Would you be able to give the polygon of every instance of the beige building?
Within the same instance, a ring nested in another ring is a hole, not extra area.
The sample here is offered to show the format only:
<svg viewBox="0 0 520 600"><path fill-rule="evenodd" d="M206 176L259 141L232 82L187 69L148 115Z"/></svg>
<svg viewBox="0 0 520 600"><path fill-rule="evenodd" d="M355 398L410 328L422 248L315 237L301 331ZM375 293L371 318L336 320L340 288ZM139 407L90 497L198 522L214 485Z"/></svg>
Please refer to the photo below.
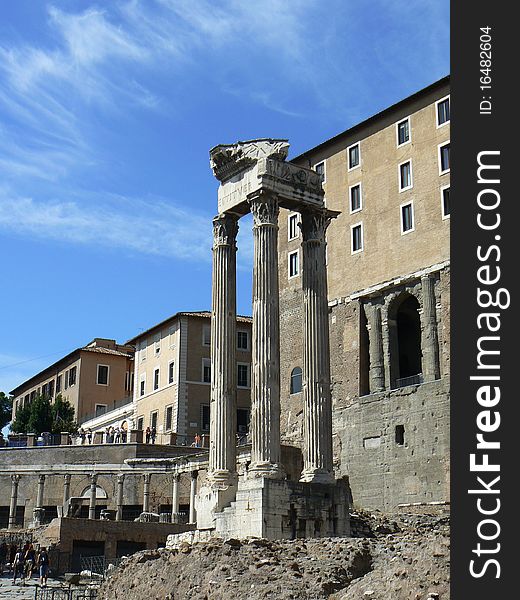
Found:
<svg viewBox="0 0 520 600"><path fill-rule="evenodd" d="M327 229L327 262L332 388L334 407L335 457L338 474L348 476L355 504L386 509L407 502L447 501L449 494L449 357L450 99L449 78L445 78L295 158L292 163L313 168L323 175L326 207L340 213ZM303 337L301 241L298 213L280 211L279 252L281 307L281 341L282 429L286 441L298 444L302 436L302 341Z"/></svg>
<svg viewBox="0 0 520 600"><path fill-rule="evenodd" d="M126 342L135 346L134 395L134 427L141 430L155 427L157 431L157 443L169 443L171 433L177 433L177 443L191 443L197 433L202 436L209 436L209 416L211 376L210 346L211 312L180 312ZM236 356L237 364L237 435L243 436L247 435L250 410L251 358L251 318L237 316Z"/></svg>
<svg viewBox="0 0 520 600"><path fill-rule="evenodd" d="M119 345L113 339L95 338L91 343L75 350L21 384L9 393L13 396L13 420L19 406L28 404L38 395L47 396L52 402L59 393L74 406L76 419L78 423L111 410L132 396L133 375L133 347L126 345Z"/></svg>

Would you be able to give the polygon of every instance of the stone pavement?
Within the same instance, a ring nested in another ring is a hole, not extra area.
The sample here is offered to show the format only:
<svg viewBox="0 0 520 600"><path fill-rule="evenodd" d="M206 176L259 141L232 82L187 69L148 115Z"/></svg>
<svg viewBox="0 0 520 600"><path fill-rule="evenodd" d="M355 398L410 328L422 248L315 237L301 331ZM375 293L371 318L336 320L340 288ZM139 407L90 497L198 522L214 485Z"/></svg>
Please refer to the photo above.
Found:
<svg viewBox="0 0 520 600"><path fill-rule="evenodd" d="M34 600L35 594L35 588L39 585L38 580L34 577L29 581L27 581L25 586L19 585L19 579L15 585L12 585L12 578L4 576L0 578L0 600L5 600L9 599L16 600ZM48 587L61 587L59 583L48 580Z"/></svg>

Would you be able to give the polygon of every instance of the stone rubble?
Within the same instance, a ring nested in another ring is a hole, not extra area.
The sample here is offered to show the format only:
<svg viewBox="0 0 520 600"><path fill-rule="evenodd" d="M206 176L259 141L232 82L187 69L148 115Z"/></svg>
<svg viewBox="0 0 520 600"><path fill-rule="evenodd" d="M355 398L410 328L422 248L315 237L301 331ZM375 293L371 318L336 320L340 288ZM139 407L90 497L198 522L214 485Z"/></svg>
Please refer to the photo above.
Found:
<svg viewBox="0 0 520 600"><path fill-rule="evenodd" d="M307 539L273 541L257 538L243 540L218 538L192 543L186 540L179 543L176 548L142 551L126 559L100 589L98 600L228 600L232 599L315 600L326 598L337 600L449 600L449 567L450 561L449 516L445 514L411 514L389 515L358 512L354 517L368 532L368 537Z"/></svg>

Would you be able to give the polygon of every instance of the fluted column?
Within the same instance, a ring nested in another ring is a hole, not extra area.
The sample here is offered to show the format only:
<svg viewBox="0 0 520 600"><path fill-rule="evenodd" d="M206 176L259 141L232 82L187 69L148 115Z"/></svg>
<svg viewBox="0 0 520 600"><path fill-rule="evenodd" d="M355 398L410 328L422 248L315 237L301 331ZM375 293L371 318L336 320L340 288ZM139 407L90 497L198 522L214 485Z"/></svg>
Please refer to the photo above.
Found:
<svg viewBox="0 0 520 600"><path fill-rule="evenodd" d="M145 473L143 476L144 480L143 487L143 512L149 512L149 502L150 488L151 474Z"/></svg>
<svg viewBox="0 0 520 600"><path fill-rule="evenodd" d="M374 305L365 305L365 309L368 322L367 327L369 334L369 359L370 363L369 374L369 384L371 393L385 390L385 383L384 364L382 327L381 312L379 307Z"/></svg>
<svg viewBox="0 0 520 600"><path fill-rule="evenodd" d="M89 520L95 520L96 501L97 483L97 474L90 474L90 490L89 513L89 517L88 515Z"/></svg>
<svg viewBox="0 0 520 600"><path fill-rule="evenodd" d="M278 259L278 221L279 209L277 196L269 193L261 193L248 200L253 217L254 259L253 272L253 316L252 339L251 410L251 436L252 444L250 474L266 477L281 477L283 473L280 462L280 349Z"/></svg>
<svg viewBox="0 0 520 600"><path fill-rule="evenodd" d="M38 484L37 493L36 504L35 508L42 508L43 506L44 491L45 479L45 475L41 473L38 477Z"/></svg>
<svg viewBox="0 0 520 600"><path fill-rule="evenodd" d="M179 510L179 488L180 474L173 474L172 497L172 517L171 521L172 523L176 522L177 517Z"/></svg>
<svg viewBox="0 0 520 600"><path fill-rule="evenodd" d="M326 210L305 210L301 213L302 249L302 280L304 317L303 366L302 373L303 383L304 437L304 466L301 477L302 482L332 483L334 479L332 445L332 404L330 384L330 359L327 282L325 233L330 220Z"/></svg>
<svg viewBox="0 0 520 600"><path fill-rule="evenodd" d="M63 506L64 512L67 505L68 501L70 497L70 493L71 475L67 473L64 477L63 498ZM65 513L64 516L66 516Z"/></svg>
<svg viewBox="0 0 520 600"><path fill-rule="evenodd" d="M123 506L124 488L124 483L125 475L120 473L117 477L117 485L116 508L116 521L122 521Z"/></svg>
<svg viewBox="0 0 520 600"><path fill-rule="evenodd" d="M12 481L11 490L10 506L9 513L8 528L13 530L16 526L16 515L18 495L18 488L20 479L20 475L11 475L11 483Z"/></svg>
<svg viewBox="0 0 520 600"><path fill-rule="evenodd" d="M426 275L421 278L423 303L422 314L422 338L421 342L422 348L422 368L424 381L432 381L440 377L439 353L437 324L436 311L436 301L433 277Z"/></svg>
<svg viewBox="0 0 520 600"><path fill-rule="evenodd" d="M196 523L196 515L195 504L197 483L198 471L191 471L190 494L189 519L189 523Z"/></svg>
<svg viewBox="0 0 520 600"><path fill-rule="evenodd" d="M229 484L236 470L236 445L235 441L236 425L236 246L238 227L237 216L222 213L213 220L214 241L213 248L212 311L211 334L211 390L210 413L210 441L208 479L213 484Z"/></svg>

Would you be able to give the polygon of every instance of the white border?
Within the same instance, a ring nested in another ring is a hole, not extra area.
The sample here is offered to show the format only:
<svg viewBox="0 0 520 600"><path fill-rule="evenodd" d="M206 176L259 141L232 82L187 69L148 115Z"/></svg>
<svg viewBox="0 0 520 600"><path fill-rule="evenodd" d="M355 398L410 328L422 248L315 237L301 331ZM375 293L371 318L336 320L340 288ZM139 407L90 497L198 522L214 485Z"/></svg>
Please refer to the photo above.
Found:
<svg viewBox="0 0 520 600"><path fill-rule="evenodd" d="M300 259L299 250L294 250L296 251L289 252L288 255L288 279L293 279L300 276ZM290 266L291 256L293 255L297 255L297 272L295 275L291 275L290 272Z"/></svg>
<svg viewBox="0 0 520 600"><path fill-rule="evenodd" d="M237 362L237 388L240 389L250 389L251 385L251 372L250 363L241 362ZM244 386L238 384L238 368L239 364L241 366L246 366L247 368L247 384L248 385Z"/></svg>
<svg viewBox="0 0 520 600"><path fill-rule="evenodd" d="M164 407L164 432L171 432L173 429L173 420L174 422L173 416L173 412L174 404L169 404ZM168 429L167 424L167 412L170 407L171 409L171 417L172 415L171 421L171 425Z"/></svg>
<svg viewBox="0 0 520 600"><path fill-rule="evenodd" d="M249 351L250 349L250 338L249 331L245 329L237 329L237 350L243 352ZM238 333L245 333L247 337L247 346L248 347L244 348L239 347L238 342Z"/></svg>
<svg viewBox="0 0 520 600"><path fill-rule="evenodd" d="M171 360L168 364L168 385L171 385L175 383L175 360ZM170 372L171 368L172 364L173 366L172 380L170 382Z"/></svg>
<svg viewBox="0 0 520 600"><path fill-rule="evenodd" d="M203 357L201 363L202 367L201 372L201 382L205 385L209 385L211 384L211 358ZM206 382L204 379L204 374L205 360L207 365L208 364L210 368L210 381Z"/></svg>
<svg viewBox="0 0 520 600"><path fill-rule="evenodd" d="M364 238L363 223L362 221L351 225L350 230L351 228L350 243L351 255L354 255L364 251ZM361 229L361 246L358 250L353 250L353 231L358 225Z"/></svg>
<svg viewBox="0 0 520 600"><path fill-rule="evenodd" d="M411 120L410 116L407 117L395 123L396 137L396 145L399 149L400 148L410 143L411 143L412 137L411 124ZM400 144L399 141L399 125L405 121L408 121L408 133L409 137L408 140Z"/></svg>
<svg viewBox="0 0 520 600"><path fill-rule="evenodd" d="M143 398L146 394L146 373L142 373L139 380L138 398ZM144 388L143 392L141 392L142 383L144 383Z"/></svg>
<svg viewBox="0 0 520 600"><path fill-rule="evenodd" d="M410 158L398 164L398 183L399 193L409 190L413 188L414 181L413 180L413 170L412 159ZM401 188L401 166L407 163L411 164L410 165L410 185L406 187Z"/></svg>
<svg viewBox="0 0 520 600"><path fill-rule="evenodd" d="M360 167L361 165L361 152L360 141L357 142L347 147L346 151L347 163L347 171L349 172L354 170ZM358 145L358 164L353 167L350 167L350 149Z"/></svg>
<svg viewBox="0 0 520 600"><path fill-rule="evenodd" d="M110 365L109 365L98 363L96 366L96 385L109 386L110 382ZM99 368L100 366L105 367L107 367L107 383L100 383L99 380Z"/></svg>
<svg viewBox="0 0 520 600"><path fill-rule="evenodd" d="M158 391L160 388L160 366L155 366L153 372L153 392ZM157 387L155 387L155 375L157 371L159 375L158 378Z"/></svg>
<svg viewBox="0 0 520 600"><path fill-rule="evenodd" d="M298 225L299 219L299 213L297 212L290 212L288 216L288 231L287 233L288 237L288 241L292 241L298 239L300 234ZM294 237L290 237L291 228L290 226L291 218L294 218L292 217L296 217L296 234Z"/></svg>
<svg viewBox="0 0 520 600"><path fill-rule="evenodd" d="M210 347L211 345L211 325L206 324L202 324L202 346L205 347ZM205 343L205 332L208 331L209 329L209 343Z"/></svg>
<svg viewBox="0 0 520 600"><path fill-rule="evenodd" d="M438 145L438 161L439 175L444 175L448 173L450 173L450 167L442 172L441 150L444 146L449 145L450 145L450 139L448 139ZM450 164L451 162L451 156L450 158Z"/></svg>
<svg viewBox="0 0 520 600"><path fill-rule="evenodd" d="M450 219L450 214L445 215L444 210L444 200L443 191L446 189L450 189L450 184L448 184L443 186L440 188L440 192L441 212L442 220ZM450 195L451 197L451 192Z"/></svg>
<svg viewBox="0 0 520 600"><path fill-rule="evenodd" d="M436 128L438 129L444 126L449 124L451 120L451 101L450 94L448 94L448 95L442 98L435 102L435 118ZM450 108L450 119L441 124L439 124L438 111L438 106L439 104L447 99L449 100Z"/></svg>
<svg viewBox="0 0 520 600"><path fill-rule="evenodd" d="M412 200L410 200L401 204L399 210L400 225L401 231L401 235L405 235L415 231L415 221L414 208L414 204ZM403 207L411 205L411 213L412 227L404 232L403 225Z"/></svg>
<svg viewBox="0 0 520 600"><path fill-rule="evenodd" d="M363 190L361 181L357 183L350 186L349 187L348 200L349 204L349 208L350 214L354 214L361 211L363 208ZM360 193L360 207L354 210L352 210L352 205L351 190L356 187L358 187L359 185Z"/></svg>
<svg viewBox="0 0 520 600"><path fill-rule="evenodd" d="M326 161L325 159L319 162L314 165L313 170L317 171L316 170L316 167L322 164L323 164L323 179L322 184L326 183Z"/></svg>

